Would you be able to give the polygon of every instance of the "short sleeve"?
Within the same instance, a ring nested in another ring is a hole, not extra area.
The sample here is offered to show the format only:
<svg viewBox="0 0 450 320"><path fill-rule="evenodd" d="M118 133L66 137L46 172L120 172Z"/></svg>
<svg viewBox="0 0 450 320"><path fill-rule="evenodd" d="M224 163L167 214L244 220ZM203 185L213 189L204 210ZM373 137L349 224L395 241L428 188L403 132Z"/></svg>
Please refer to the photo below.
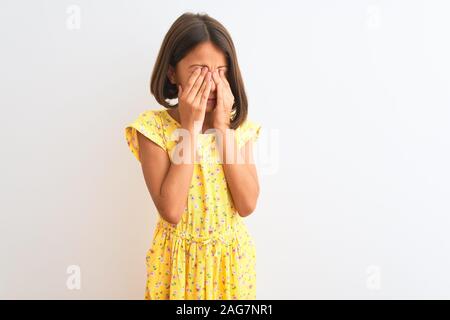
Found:
<svg viewBox="0 0 450 320"><path fill-rule="evenodd" d="M239 136L239 147L243 146L244 145L249 141L256 142L260 136L261 126L259 123L250 120L246 120L240 129Z"/></svg>
<svg viewBox="0 0 450 320"><path fill-rule="evenodd" d="M139 152L139 145L137 135L137 131L158 145L163 149L167 151L166 141L162 124L161 119L155 110L150 110L141 113L132 123L128 124L125 128L125 138L130 149L138 161L140 161Z"/></svg>

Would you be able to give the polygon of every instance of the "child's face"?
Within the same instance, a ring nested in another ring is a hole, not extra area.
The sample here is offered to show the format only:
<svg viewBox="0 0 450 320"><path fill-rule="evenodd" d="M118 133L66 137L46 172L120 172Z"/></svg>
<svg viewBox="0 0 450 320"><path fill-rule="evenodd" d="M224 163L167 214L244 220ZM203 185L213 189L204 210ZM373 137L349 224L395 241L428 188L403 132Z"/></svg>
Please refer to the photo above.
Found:
<svg viewBox="0 0 450 320"><path fill-rule="evenodd" d="M168 74L169 78L173 84L181 84L182 88L185 88L189 78L195 69L197 67L206 66L211 71L223 69L227 75L228 64L224 53L210 42L205 42L197 46L187 55L181 60L179 62L174 70L170 67ZM216 98L216 86L213 80L209 98Z"/></svg>

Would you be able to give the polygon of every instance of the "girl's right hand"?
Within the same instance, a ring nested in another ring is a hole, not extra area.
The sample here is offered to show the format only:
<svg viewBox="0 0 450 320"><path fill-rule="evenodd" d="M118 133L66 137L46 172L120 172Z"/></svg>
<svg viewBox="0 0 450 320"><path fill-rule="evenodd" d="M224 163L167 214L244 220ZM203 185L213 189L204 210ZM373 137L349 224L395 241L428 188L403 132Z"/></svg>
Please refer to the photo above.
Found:
<svg viewBox="0 0 450 320"><path fill-rule="evenodd" d="M201 132L205 116L205 112L208 99L212 84L212 76L207 67L198 67L191 75L185 88L183 88L178 84L178 105L181 124L183 128L196 132L196 133Z"/></svg>

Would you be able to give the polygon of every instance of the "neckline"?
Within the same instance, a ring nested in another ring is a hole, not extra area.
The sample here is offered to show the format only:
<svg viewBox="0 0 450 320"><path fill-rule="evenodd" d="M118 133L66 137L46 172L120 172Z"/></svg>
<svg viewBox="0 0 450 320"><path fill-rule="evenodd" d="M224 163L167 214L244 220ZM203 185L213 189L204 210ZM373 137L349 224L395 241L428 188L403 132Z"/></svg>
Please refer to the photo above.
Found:
<svg viewBox="0 0 450 320"><path fill-rule="evenodd" d="M178 128L181 128L181 124L174 118L169 114L168 109L163 109L163 113L172 121L175 123ZM214 130L213 132L207 133L199 133L200 136L214 136L215 134Z"/></svg>

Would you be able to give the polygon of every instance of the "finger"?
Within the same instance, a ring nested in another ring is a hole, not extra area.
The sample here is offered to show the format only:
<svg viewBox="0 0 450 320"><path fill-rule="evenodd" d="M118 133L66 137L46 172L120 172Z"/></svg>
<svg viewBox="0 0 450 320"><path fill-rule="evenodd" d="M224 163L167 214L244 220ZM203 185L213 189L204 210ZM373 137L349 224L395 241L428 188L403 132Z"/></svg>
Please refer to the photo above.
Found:
<svg viewBox="0 0 450 320"><path fill-rule="evenodd" d="M220 71L219 69L219 73L224 89L223 93L225 94L228 90L228 93L232 95L232 91L228 81L226 77L225 72L222 68Z"/></svg>
<svg viewBox="0 0 450 320"><path fill-rule="evenodd" d="M196 68L189 78L185 89L184 91L185 93L189 93L195 83L196 80L199 76L201 72L201 68L199 67L197 68Z"/></svg>
<svg viewBox="0 0 450 320"><path fill-rule="evenodd" d="M200 108L201 107L203 111L206 107L209 96L212 86L212 82L211 73L210 72L208 75L208 80L204 82L206 82L206 86L201 96L200 104Z"/></svg>
<svg viewBox="0 0 450 320"><path fill-rule="evenodd" d="M205 76L207 72L207 68L205 67L204 67L201 72L201 73L197 78L193 86L188 94L188 100L192 101L195 99L196 95L202 84Z"/></svg>
<svg viewBox="0 0 450 320"><path fill-rule="evenodd" d="M222 81L220 77L220 75L219 75L217 70L216 69L213 73L213 79L216 85L219 86L219 85Z"/></svg>
<svg viewBox="0 0 450 320"><path fill-rule="evenodd" d="M223 82L224 82L225 86L229 87L230 89L230 87L229 83L225 74L225 72L222 68L219 72L220 77Z"/></svg>
<svg viewBox="0 0 450 320"><path fill-rule="evenodd" d="M210 82L211 74L209 71L204 78L204 80L202 86L199 91L198 91L196 96L194 100L194 104L197 105L199 105L202 98L204 92L208 84L209 86Z"/></svg>
<svg viewBox="0 0 450 320"><path fill-rule="evenodd" d="M220 83L217 87L217 105L218 107L222 107L223 105L223 85Z"/></svg>

